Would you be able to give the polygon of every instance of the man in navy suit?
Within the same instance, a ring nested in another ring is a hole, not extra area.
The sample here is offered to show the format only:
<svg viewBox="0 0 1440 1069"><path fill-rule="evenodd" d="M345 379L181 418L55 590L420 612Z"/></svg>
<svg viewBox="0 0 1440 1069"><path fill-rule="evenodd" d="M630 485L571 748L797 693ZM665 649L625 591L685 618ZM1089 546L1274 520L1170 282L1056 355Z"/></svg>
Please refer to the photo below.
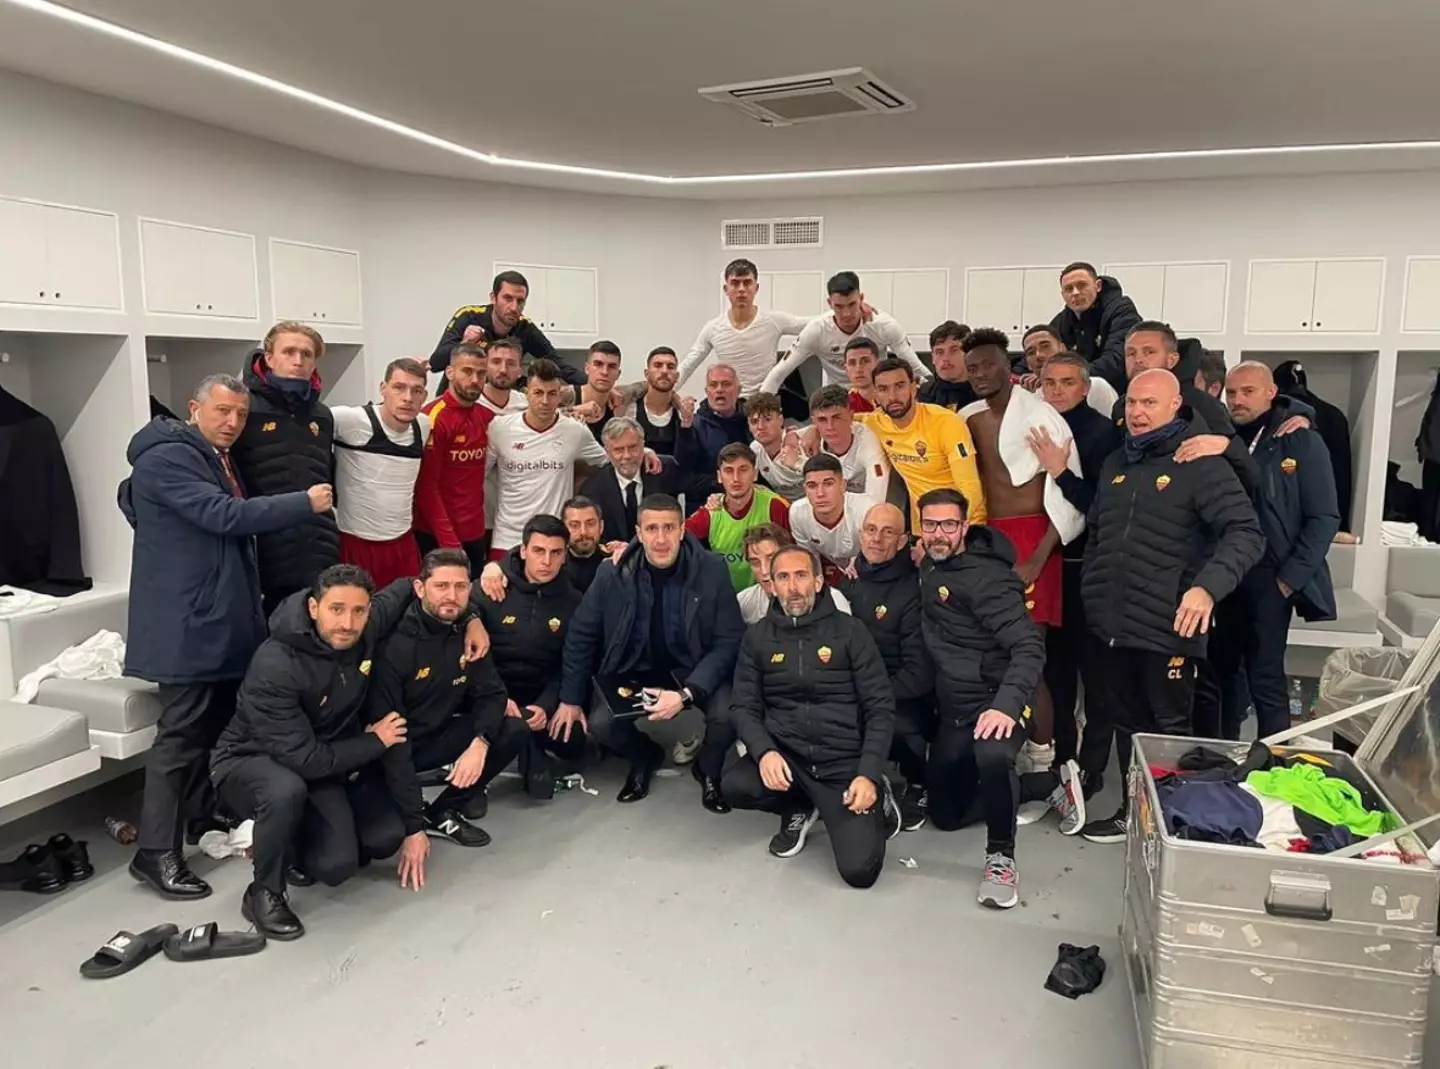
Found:
<svg viewBox="0 0 1440 1069"><path fill-rule="evenodd" d="M602 435L602 444L610 461L582 483L579 494L599 505L603 524L602 543L628 542L635 537L639 503L648 495L658 493L678 497L682 475L678 465L672 457L661 457L661 471L653 475L644 473L641 469L645 446L643 430L635 420L617 416L607 422Z"/></svg>

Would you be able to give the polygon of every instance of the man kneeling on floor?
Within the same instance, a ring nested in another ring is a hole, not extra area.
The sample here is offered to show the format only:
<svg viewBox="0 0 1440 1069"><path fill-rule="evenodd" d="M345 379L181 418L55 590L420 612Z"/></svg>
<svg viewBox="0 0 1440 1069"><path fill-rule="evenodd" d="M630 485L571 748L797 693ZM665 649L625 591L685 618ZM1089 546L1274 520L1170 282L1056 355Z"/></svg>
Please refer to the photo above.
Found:
<svg viewBox="0 0 1440 1069"><path fill-rule="evenodd" d="M1034 695L1044 663L1044 640L1028 616L1022 582L1014 573L1015 553L1008 540L995 530L968 524L968 503L960 491L942 488L926 492L919 500L920 527L927 558L921 569L922 634L935 668L939 722L928 766L928 813L935 827L946 831L961 827L978 789L987 826L986 863L978 898L981 905L1005 909L1018 903L1018 879L1014 858L1018 807L1022 802L1046 799L1060 815L1062 834L1073 835L1085 824L1078 765L1070 760L1059 769L1016 775L1016 759L1029 733Z"/></svg>
<svg viewBox="0 0 1440 1069"><path fill-rule="evenodd" d="M528 740L525 722L505 716L507 693L491 654L471 663L466 659L462 619L466 614L471 588L469 557L462 549L454 548L429 551L414 585L416 599L376 655L367 718L376 723L395 713L406 721L407 740L384 755L381 764L405 829L399 872L402 886L422 886L429 835L471 848L489 845L490 835L465 819L473 799L482 795L490 782L515 758ZM423 799L418 773L450 767L443 790L428 806Z"/></svg>
<svg viewBox="0 0 1440 1069"><path fill-rule="evenodd" d="M849 886L866 889L875 883L883 865L886 839L899 831L900 814L883 772L890 748L896 704L884 662L865 626L821 596L823 577L819 558L805 546L783 546L769 562L776 600L766 617L747 631L737 666L731 706L747 753L724 772L723 793L732 806L778 813L781 827L768 846L774 857L789 858L799 853L815 820L824 820L840 875Z"/></svg>
<svg viewBox="0 0 1440 1069"><path fill-rule="evenodd" d="M239 818L254 818L254 880L242 899L242 914L270 939L298 939L305 930L287 903L286 885L320 881L334 887L355 873L363 863L395 854L405 837L404 824L378 767L383 754L406 738L406 721L396 712L362 729L361 725L376 642L393 627L412 599L411 581L398 579L372 600L373 584L364 569L342 563L323 570L311 591L287 597L271 619L271 634L255 654L240 689L237 710L212 753L211 773L220 801Z"/></svg>

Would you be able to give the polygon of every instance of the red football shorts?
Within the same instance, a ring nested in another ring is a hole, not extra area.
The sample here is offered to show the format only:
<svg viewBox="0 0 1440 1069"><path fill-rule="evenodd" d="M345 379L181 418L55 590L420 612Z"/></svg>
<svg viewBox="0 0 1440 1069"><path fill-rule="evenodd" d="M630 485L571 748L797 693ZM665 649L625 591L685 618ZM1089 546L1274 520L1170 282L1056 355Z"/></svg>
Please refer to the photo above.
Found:
<svg viewBox="0 0 1440 1069"><path fill-rule="evenodd" d="M377 589L381 589L396 579L418 577L422 564L421 555L413 533L409 532L395 539L384 541L369 541L340 531L340 558L342 562L364 568L370 575Z"/></svg>
<svg viewBox="0 0 1440 1069"><path fill-rule="evenodd" d="M1058 545L1050 555L1037 578L1025 591L1026 607L1034 623L1058 627L1062 622L1062 552ZM989 516L987 526L1004 534L1014 546L1017 563L1025 561L1031 556L1050 528L1050 520L1045 514L1001 518Z"/></svg>

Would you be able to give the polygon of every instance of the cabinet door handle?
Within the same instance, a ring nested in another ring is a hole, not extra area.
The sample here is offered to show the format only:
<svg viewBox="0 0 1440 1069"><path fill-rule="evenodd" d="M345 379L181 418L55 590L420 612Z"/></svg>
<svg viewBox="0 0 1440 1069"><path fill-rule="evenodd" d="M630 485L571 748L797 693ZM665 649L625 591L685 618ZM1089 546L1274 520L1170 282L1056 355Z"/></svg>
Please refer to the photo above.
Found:
<svg viewBox="0 0 1440 1069"><path fill-rule="evenodd" d="M1301 326L1304 327L1308 327L1308 321L1302 321Z"/></svg>
<svg viewBox="0 0 1440 1069"><path fill-rule="evenodd" d="M1314 324L1315 327L1318 328L1322 326L1321 322L1317 320Z"/></svg>
<svg viewBox="0 0 1440 1069"><path fill-rule="evenodd" d="M46 291L39 291L39 296L42 298L46 297Z"/></svg>
<svg viewBox="0 0 1440 1069"><path fill-rule="evenodd" d="M54 294L54 298L58 300L59 299L61 298L62 294L58 291L57 290Z"/></svg>

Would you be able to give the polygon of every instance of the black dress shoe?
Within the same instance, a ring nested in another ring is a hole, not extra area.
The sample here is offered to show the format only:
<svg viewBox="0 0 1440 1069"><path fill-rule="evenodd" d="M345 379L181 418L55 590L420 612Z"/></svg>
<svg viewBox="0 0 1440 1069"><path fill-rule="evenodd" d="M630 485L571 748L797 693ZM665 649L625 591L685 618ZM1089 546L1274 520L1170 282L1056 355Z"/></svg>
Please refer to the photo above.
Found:
<svg viewBox="0 0 1440 1069"><path fill-rule="evenodd" d="M242 900L241 908L242 916L268 938L283 941L295 940L304 935L305 931L303 924L290 908L284 894L277 894L258 884L252 884L247 890Z"/></svg>
<svg viewBox="0 0 1440 1069"><path fill-rule="evenodd" d="M168 851L156 853L142 850L136 852L129 866L129 873L137 880L148 884L163 897L184 900L206 898L212 893L211 887L191 871L179 851Z"/></svg>
<svg viewBox="0 0 1440 1069"><path fill-rule="evenodd" d="M46 844L63 870L66 880L70 882L83 882L94 875L95 869L89 858L87 845L85 841L76 842L67 834L61 833L51 837Z"/></svg>
<svg viewBox="0 0 1440 1069"><path fill-rule="evenodd" d="M617 795L617 801L621 803L632 803L642 800L648 796L651 782L655 769L654 765L648 763L639 767L632 766L620 791Z"/></svg>
<svg viewBox="0 0 1440 1069"><path fill-rule="evenodd" d="M692 777L702 786L702 805L708 811L721 815L730 813L732 809L725 800L719 786L719 781L705 775L697 763L692 765Z"/></svg>
<svg viewBox="0 0 1440 1069"><path fill-rule="evenodd" d="M227 834L239 826L240 821L224 813L216 812L205 817L187 821L185 837L187 845L194 846L198 845L202 836L211 831L219 831Z"/></svg>
<svg viewBox="0 0 1440 1069"><path fill-rule="evenodd" d="M285 871L284 876L287 885L294 887L309 887L314 885L316 881L314 877L295 866L288 866Z"/></svg>
<svg viewBox="0 0 1440 1069"><path fill-rule="evenodd" d="M31 844L13 861L0 864L0 889L16 889L33 893L48 895L64 890L68 883L63 865L48 846Z"/></svg>

